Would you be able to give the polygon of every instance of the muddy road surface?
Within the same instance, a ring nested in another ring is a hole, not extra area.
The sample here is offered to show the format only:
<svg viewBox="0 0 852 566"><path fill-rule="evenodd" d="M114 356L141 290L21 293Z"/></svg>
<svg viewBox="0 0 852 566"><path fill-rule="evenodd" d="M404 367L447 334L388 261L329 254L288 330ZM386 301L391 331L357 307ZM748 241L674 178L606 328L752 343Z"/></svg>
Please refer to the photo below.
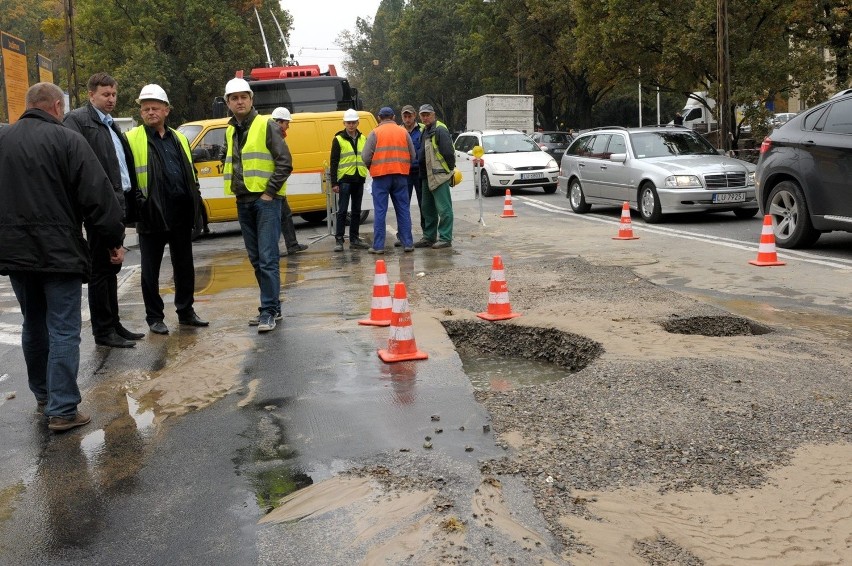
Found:
<svg viewBox="0 0 852 566"><path fill-rule="evenodd" d="M852 551L852 471L851 313L848 304L852 252L781 254L785 267L757 268L747 263L757 252L760 223L719 214L712 231L755 232L754 242L696 236L701 227L648 230L633 222L638 240L617 242L618 212L585 218L569 213L565 197L529 191L515 197L516 219L501 219L503 199L486 199L483 227L476 201L457 202L454 246L448 250L388 248L384 257L390 282L405 282L416 346L429 359L385 364L375 350L388 347L389 328L357 325L370 314L376 257L359 250L334 254L330 237L281 262L284 319L278 329L262 336L246 323L256 313L257 289L235 227L215 226L213 236L196 242L197 311L212 322L208 329L181 329L167 310L168 337L149 335L130 351L95 347L84 323L80 385L94 422L71 433L53 436L35 414L14 329L21 317L7 291L0 298L2 477L0 481L0 563L7 564L371 564L843 564ZM129 328L145 327L137 270L132 253L121 275L121 316ZM485 322L495 254L502 258L512 311L522 316L499 322ZM299 240L322 235L321 228L299 226ZM168 306L170 275L165 264L161 281Z"/></svg>

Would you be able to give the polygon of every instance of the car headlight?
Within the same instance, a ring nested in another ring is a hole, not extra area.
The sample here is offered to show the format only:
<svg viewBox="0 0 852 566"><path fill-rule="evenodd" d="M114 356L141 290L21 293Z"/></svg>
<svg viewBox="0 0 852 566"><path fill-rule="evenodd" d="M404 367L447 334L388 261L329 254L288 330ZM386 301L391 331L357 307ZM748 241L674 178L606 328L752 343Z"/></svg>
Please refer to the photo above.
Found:
<svg viewBox="0 0 852 566"><path fill-rule="evenodd" d="M697 176L693 175L674 175L666 178L665 183L666 187L674 188L695 187L702 187L701 182Z"/></svg>
<svg viewBox="0 0 852 566"><path fill-rule="evenodd" d="M558 165L555 159L550 159L547 164L546 168L551 169L558 168Z"/></svg>
<svg viewBox="0 0 852 566"><path fill-rule="evenodd" d="M750 186L754 186L755 184L755 173L757 172L752 171L748 173L747 178L747 185Z"/></svg>
<svg viewBox="0 0 852 566"><path fill-rule="evenodd" d="M514 169L508 165L504 163L498 162L490 162L491 167L496 171L510 171Z"/></svg>

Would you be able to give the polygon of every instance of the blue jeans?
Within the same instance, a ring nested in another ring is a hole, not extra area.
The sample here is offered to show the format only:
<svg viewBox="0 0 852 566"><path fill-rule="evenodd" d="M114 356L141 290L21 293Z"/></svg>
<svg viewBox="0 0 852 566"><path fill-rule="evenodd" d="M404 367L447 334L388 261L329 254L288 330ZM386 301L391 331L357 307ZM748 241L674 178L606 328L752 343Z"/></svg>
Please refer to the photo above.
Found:
<svg viewBox="0 0 852 566"><path fill-rule="evenodd" d="M258 198L251 202L237 201L238 217L247 253L254 270L260 290L260 313L276 314L280 309L280 258L278 244L281 232L281 199L275 199L268 201Z"/></svg>
<svg viewBox="0 0 852 566"><path fill-rule="evenodd" d="M29 387L38 402L47 402L45 415L72 418L76 415L81 398L77 382L80 356L81 310L82 278L78 275L29 272L11 272L9 277L23 315L22 347L27 370Z"/></svg>
<svg viewBox="0 0 852 566"><path fill-rule="evenodd" d="M345 229L347 210L351 201L351 208L349 238L350 242L359 240L360 219L362 202L364 187L364 183L356 183L340 182L339 186L338 201L338 210L336 220L336 231L335 236L338 240L343 239Z"/></svg>
<svg viewBox="0 0 852 566"><path fill-rule="evenodd" d="M392 174L374 177L372 183L372 193L374 205L374 224L373 249L384 249L386 216L388 208L388 197L392 200L397 220L398 236L404 247L413 246L413 238L409 204L408 175Z"/></svg>

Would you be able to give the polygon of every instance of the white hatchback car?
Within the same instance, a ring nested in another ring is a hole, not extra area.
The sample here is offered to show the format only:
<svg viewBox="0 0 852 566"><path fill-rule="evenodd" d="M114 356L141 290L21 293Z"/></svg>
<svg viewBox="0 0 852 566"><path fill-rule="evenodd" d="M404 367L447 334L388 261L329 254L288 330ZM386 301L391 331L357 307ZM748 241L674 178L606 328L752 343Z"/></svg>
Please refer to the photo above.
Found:
<svg viewBox="0 0 852 566"><path fill-rule="evenodd" d="M454 142L457 160L474 160L472 149L477 145L483 147L485 153L483 157L484 163L481 173L481 188L483 196L493 196L506 189L539 186L543 187L545 193L551 194L556 191L559 168L557 162L527 135L517 130L485 130L465 132L459 135Z"/></svg>

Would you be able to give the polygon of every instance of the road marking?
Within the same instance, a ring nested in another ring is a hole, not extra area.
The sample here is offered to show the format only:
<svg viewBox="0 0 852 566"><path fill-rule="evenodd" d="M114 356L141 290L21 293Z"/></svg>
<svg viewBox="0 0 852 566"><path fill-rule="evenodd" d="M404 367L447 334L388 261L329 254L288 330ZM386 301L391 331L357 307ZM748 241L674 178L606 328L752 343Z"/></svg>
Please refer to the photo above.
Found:
<svg viewBox="0 0 852 566"><path fill-rule="evenodd" d="M21 342L22 326L19 324L9 324L0 322L0 344L5 344L15 346L20 346Z"/></svg>
<svg viewBox="0 0 852 566"><path fill-rule="evenodd" d="M655 225L631 223L634 231L644 231L661 235L697 241L742 250L756 252L759 242L749 243L734 239L691 232L684 230ZM577 219L608 224L616 226L620 223L619 219L605 218L587 214L576 214L568 207L559 206L552 203L528 197L519 196L514 198L530 206L544 211L571 216ZM835 258L828 260L806 251L784 249L778 252L778 258L793 259L812 264L846 270L852 270L852 259Z"/></svg>

